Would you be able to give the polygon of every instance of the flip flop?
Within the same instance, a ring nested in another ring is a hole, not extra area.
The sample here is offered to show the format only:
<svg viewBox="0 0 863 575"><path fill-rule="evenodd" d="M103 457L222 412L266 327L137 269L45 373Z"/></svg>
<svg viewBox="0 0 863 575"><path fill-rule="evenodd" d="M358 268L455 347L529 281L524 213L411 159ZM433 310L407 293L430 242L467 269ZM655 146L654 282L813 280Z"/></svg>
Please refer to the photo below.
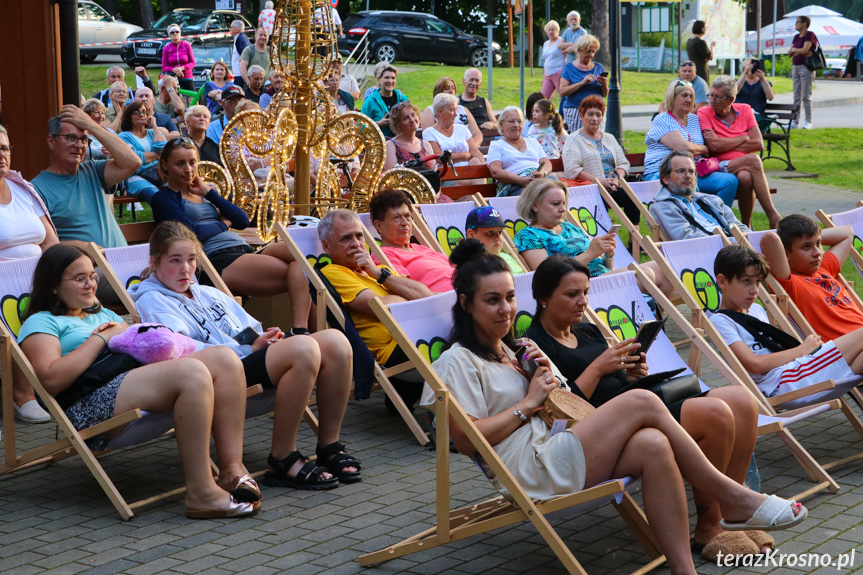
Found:
<svg viewBox="0 0 863 575"><path fill-rule="evenodd" d="M254 479L248 474L234 477L229 483L228 487L221 486L232 495L237 502L255 502L261 500L261 494L260 489Z"/></svg>
<svg viewBox="0 0 863 575"><path fill-rule="evenodd" d="M727 531L737 531L758 530L767 531L787 529L800 523L807 517L808 511L804 506L792 500L786 500L774 495L770 495L765 502L760 505L751 518L743 522L726 522L724 519L720 520L720 526ZM794 506L798 508L799 512L795 515L793 511Z"/></svg>
<svg viewBox="0 0 863 575"><path fill-rule="evenodd" d="M251 515L257 511L260 507L260 501L254 502L239 502L231 495L231 503L228 509L196 509L186 508L187 517L193 519L210 519L240 517Z"/></svg>
<svg viewBox="0 0 863 575"><path fill-rule="evenodd" d="M716 563L720 552L724 556L755 555L760 554L760 548L748 537L744 533L736 532L722 532L714 537L704 546L700 553L701 557L710 562Z"/></svg>

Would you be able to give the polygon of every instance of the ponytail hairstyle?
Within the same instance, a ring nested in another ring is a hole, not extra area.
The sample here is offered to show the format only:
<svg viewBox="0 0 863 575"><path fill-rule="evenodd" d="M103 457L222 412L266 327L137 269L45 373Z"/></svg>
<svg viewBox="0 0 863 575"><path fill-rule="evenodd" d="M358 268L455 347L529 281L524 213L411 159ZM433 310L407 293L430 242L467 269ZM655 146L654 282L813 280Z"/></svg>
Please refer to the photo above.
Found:
<svg viewBox="0 0 863 575"><path fill-rule="evenodd" d="M186 240L191 242L195 247L196 254L199 260L202 252L201 245L194 232L184 225L175 221L165 221L158 224L152 233L149 242L149 248L151 261L158 264L162 257L167 254L175 243ZM149 266L141 272L141 279L146 279L154 273L152 268Z"/></svg>
<svg viewBox="0 0 863 575"><path fill-rule="evenodd" d="M499 361L503 359L496 351L482 344L477 337L474 319L467 311L468 305L473 301L481 278L501 272L511 274L510 268L501 257L487 253L485 246L478 240L472 238L463 240L453 250L449 259L456 267L452 277L453 285L458 299L452 308L453 326L449 340L450 345L457 342L480 358L489 361ZM510 347L515 346L511 332L504 339L504 344ZM465 296L464 305L460 300L461 295Z"/></svg>
<svg viewBox="0 0 863 575"><path fill-rule="evenodd" d="M537 306L533 320L535 322L539 321L543 311L540 301L544 299L549 299L566 275L573 272L581 273L590 279L590 272L587 267L573 258L559 255L553 255L542 261L535 271L532 283L532 294Z"/></svg>
<svg viewBox="0 0 863 575"><path fill-rule="evenodd" d="M82 248L64 243L58 243L46 250L40 258L34 270L30 300L26 312L26 319L39 312L46 311L56 316L62 316L67 314L69 309L67 305L58 295L58 287L67 268L82 257L86 257L93 263L92 258ZM97 300L95 305L83 310L90 314L100 313L102 306Z"/></svg>
<svg viewBox="0 0 863 575"><path fill-rule="evenodd" d="M543 114L550 116L550 124L559 138L563 134L563 119L559 113L555 109L553 102L547 99L543 99L536 102L534 106L539 108Z"/></svg>

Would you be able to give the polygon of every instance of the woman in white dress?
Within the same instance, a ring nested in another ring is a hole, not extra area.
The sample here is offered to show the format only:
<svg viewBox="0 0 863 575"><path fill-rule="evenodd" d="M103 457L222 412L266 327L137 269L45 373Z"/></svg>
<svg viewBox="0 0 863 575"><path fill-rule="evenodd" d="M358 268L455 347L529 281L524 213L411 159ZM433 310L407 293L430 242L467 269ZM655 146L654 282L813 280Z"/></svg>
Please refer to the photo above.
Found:
<svg viewBox="0 0 863 575"><path fill-rule="evenodd" d="M453 329L450 339L451 346L433 365L457 401L531 498L542 498L575 492L615 477L634 476L642 477L644 510L674 575L695 573L689 542L689 519L683 479L713 494L720 504L725 529L784 529L802 521L807 512L801 504L753 492L720 473L704 456L697 445L677 423L656 395L646 390L633 390L614 398L565 431L552 436L548 427L536 414L552 389L566 385L558 371L533 342L527 341L526 355L539 365L531 380L527 380L509 347L515 345L510 334L517 308L512 275L502 258L488 254L478 240L464 240L452 251L451 260L457 267L452 280L458 299L453 308ZM451 436L460 453L470 454L476 451L465 432L451 418ZM762 521L766 508L775 505L777 517ZM434 403L434 396L427 387L422 404Z"/></svg>
<svg viewBox="0 0 863 575"><path fill-rule="evenodd" d="M424 129L422 133L423 141L429 142L435 154L440 154L447 150L452 151L452 161L455 167L481 165L485 164L485 158L479 150L473 139L472 135L468 126L458 123L458 97L447 93L442 93L435 96L432 105L436 120L432 127ZM463 184L483 184L485 180L465 180ZM447 181L444 186L452 183Z"/></svg>

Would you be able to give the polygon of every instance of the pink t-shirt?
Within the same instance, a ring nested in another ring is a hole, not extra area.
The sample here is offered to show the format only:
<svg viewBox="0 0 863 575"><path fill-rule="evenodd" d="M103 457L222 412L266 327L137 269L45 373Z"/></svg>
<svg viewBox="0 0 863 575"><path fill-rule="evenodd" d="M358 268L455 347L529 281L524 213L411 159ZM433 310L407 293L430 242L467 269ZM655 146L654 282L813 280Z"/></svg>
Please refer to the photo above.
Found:
<svg viewBox="0 0 863 575"><path fill-rule="evenodd" d="M757 127L757 122L754 113L749 105L745 104L732 104L732 108L737 114L737 116L730 126L717 117L710 106L704 106L696 111L702 130L708 129L712 129L718 138L732 138L747 134L752 127ZM721 161L734 159L746 155L746 153L732 150L716 156Z"/></svg>
<svg viewBox="0 0 863 575"><path fill-rule="evenodd" d="M391 247L382 247L383 251L390 260L395 271L400 275L414 280L424 284L433 292L438 293L452 290L452 274L454 267L449 261L447 256L429 248L418 244L411 244L413 252Z"/></svg>

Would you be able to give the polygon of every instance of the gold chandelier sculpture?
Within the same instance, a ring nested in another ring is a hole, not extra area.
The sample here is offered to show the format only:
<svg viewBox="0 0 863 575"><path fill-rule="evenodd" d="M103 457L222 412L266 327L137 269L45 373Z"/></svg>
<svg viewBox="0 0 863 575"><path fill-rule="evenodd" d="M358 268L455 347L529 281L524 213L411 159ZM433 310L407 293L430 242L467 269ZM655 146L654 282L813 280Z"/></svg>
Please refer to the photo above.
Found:
<svg viewBox="0 0 863 575"><path fill-rule="evenodd" d="M385 138L376 123L359 112L336 113L336 107L322 83L330 72L335 52L335 37L330 0L279 0L270 51L271 66L286 78L285 86L274 97L268 110L248 110L235 115L225 128L220 144L220 154L225 170L210 162L201 162L202 178L218 187L224 197L233 194L232 201L252 218L257 218L259 236L266 241L273 240L275 222L286 224L293 208L300 214L321 216L333 208L348 207L358 212L367 212L370 197L382 189L399 189L407 192L418 203L434 203L436 194L427 180L414 170L398 167L381 174L385 158ZM348 197L343 198L337 168L329 159L349 160L362 155L361 166ZM261 194L247 156L270 160L270 169ZM314 198L310 193L311 157L320 162ZM293 192L286 176L292 158L294 162Z"/></svg>

